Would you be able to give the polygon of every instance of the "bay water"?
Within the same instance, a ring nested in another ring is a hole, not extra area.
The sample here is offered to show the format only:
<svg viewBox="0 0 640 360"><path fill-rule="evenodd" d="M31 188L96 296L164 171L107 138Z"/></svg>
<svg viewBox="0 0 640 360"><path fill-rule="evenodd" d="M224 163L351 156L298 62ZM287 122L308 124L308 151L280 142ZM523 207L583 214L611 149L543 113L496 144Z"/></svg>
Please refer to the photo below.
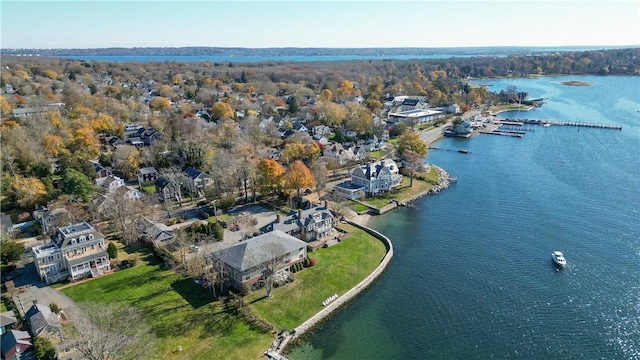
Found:
<svg viewBox="0 0 640 360"><path fill-rule="evenodd" d="M522 138L480 135L467 139L445 138L433 144L442 150L430 150L428 161L444 168L459 181L443 192L414 201L415 209L401 208L372 220L370 226L390 237L394 245L394 256L388 268L371 287L304 338L305 344L293 350L291 359L640 359L640 77L565 76L488 81L490 91L506 90L510 85L529 93L531 98L544 97L545 105L532 111L503 113L499 116L622 125L622 130L564 126L541 127L533 124ZM563 251L568 262L566 268L559 271L550 258L553 250ZM592 86L568 86L561 83L573 80L587 82ZM468 149L469 155L446 150Z"/></svg>

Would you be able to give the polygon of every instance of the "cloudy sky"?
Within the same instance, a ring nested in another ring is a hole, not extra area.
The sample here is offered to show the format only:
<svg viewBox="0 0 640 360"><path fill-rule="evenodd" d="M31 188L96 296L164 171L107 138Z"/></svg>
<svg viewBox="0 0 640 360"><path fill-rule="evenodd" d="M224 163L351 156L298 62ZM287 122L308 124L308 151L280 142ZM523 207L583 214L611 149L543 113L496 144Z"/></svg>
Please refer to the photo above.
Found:
<svg viewBox="0 0 640 360"><path fill-rule="evenodd" d="M2 0L0 4L1 22L1 48L88 48L111 47L174 47L195 46L264 48L269 47L453 47L490 46L640 46L640 0L612 1L552 1L548 0L458 1L424 0L408 1L320 1L308 0L286 1L163 1L159 0L137 1L58 1Z"/></svg>

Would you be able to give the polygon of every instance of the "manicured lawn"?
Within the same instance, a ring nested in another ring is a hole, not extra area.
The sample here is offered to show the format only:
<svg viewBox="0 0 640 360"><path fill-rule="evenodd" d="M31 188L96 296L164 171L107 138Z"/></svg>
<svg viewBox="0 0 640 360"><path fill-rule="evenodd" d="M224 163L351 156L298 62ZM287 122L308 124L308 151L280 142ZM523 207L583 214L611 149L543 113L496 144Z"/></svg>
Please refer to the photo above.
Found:
<svg viewBox="0 0 640 360"><path fill-rule="evenodd" d="M319 250L309 253L310 257L316 259L316 266L294 273L295 281L273 290L271 299L264 299L265 289L260 290L247 296L244 303L255 301L251 306L256 313L274 325L276 330L284 329L291 330L305 321L322 309L322 301L334 294L342 295L361 281L373 271L382 259L386 251L384 245L378 240L370 236L363 231L352 226L341 224L342 228L352 234L340 243L328 248Z"/></svg>
<svg viewBox="0 0 640 360"><path fill-rule="evenodd" d="M438 174L435 168L431 168L428 173L421 174L426 180L419 180L414 178L412 187L409 186L410 182L410 178L404 175L402 183L394 192L383 193L372 198L362 199L361 200L378 208L381 208L389 204L390 200L404 201L409 198L430 188L438 181Z"/></svg>
<svg viewBox="0 0 640 360"><path fill-rule="evenodd" d="M352 201L350 204L350 208L354 211L358 213L366 211L368 211L370 208L365 205Z"/></svg>
<svg viewBox="0 0 640 360"><path fill-rule="evenodd" d="M273 340L273 336L253 330L243 321L236 316L223 311L220 302L215 300L211 293L197 285L191 280L171 270L162 270L156 260L147 252L140 252L140 265L61 290L76 302L120 302L137 308L143 311L157 338L154 349L147 357L151 359L255 359L261 356ZM182 346L183 352L173 352L178 346Z"/></svg>
<svg viewBox="0 0 640 360"><path fill-rule="evenodd" d="M522 110L526 110L530 107L526 105L512 104L502 104L498 105L490 106L489 110L494 113L501 111L509 111Z"/></svg>
<svg viewBox="0 0 640 360"><path fill-rule="evenodd" d="M156 191L155 186L156 185L150 184L152 185L147 185L142 187L143 192L150 194L155 194Z"/></svg>
<svg viewBox="0 0 640 360"><path fill-rule="evenodd" d="M8 309L3 301L0 301L0 312L4 312L8 311Z"/></svg>

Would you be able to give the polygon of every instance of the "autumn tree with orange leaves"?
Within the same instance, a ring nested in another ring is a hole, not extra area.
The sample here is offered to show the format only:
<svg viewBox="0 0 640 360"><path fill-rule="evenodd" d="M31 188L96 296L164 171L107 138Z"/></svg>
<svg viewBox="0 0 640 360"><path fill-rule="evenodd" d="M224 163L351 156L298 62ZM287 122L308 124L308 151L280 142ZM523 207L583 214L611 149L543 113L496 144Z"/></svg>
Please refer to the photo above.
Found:
<svg viewBox="0 0 640 360"><path fill-rule="evenodd" d="M294 190L297 192L298 199L300 196L301 190L305 188L315 188L316 182L311 172L303 162L299 160L297 160L290 165L285 173L284 172L283 178L284 188L289 191Z"/></svg>
<svg viewBox="0 0 640 360"><path fill-rule="evenodd" d="M284 173L284 169L281 164L274 160L270 159L261 159L258 165L258 173L261 180L259 184L260 184L260 191L262 195L271 194L282 189L282 177Z"/></svg>

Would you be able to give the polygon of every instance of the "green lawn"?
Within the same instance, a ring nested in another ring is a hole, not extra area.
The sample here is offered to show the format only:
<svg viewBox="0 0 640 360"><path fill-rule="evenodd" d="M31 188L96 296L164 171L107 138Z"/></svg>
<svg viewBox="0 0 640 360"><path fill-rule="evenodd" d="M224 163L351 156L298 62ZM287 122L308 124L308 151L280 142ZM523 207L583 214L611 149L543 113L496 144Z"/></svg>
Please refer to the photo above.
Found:
<svg viewBox="0 0 640 360"><path fill-rule="evenodd" d="M351 209L356 212L359 213L366 211L368 211L370 208L365 205L358 203L354 201L351 201L350 206Z"/></svg>
<svg viewBox="0 0 640 360"><path fill-rule="evenodd" d="M273 339L273 335L252 330L246 323L234 315L224 312L219 301L215 301L211 293L198 286L191 280L171 270L162 270L156 260L146 252L141 252L140 257L140 265L61 290L78 303L89 301L96 302L120 302L142 310L157 339L154 349L147 357L151 359L252 359L260 357ZM178 346L182 346L183 352L173 353Z"/></svg>
<svg viewBox="0 0 640 360"><path fill-rule="evenodd" d="M150 184L152 185L147 185L142 187L142 191L149 194L155 194L156 191L155 186L156 185Z"/></svg>
<svg viewBox="0 0 640 360"><path fill-rule="evenodd" d="M525 105L513 104L501 104L499 105L495 105L490 107L489 109L492 113L496 113L502 111L528 110L529 106Z"/></svg>
<svg viewBox="0 0 640 360"><path fill-rule="evenodd" d="M392 192L383 193L374 197L361 200L377 208L381 208L389 204L390 200L404 201L409 198L417 194L425 191L432 187L436 183L438 182L438 174L436 168L431 168L428 173L421 174L426 180L419 180L414 178L412 187L409 186L410 182L410 178L406 176L403 176L402 184Z"/></svg>
<svg viewBox="0 0 640 360"><path fill-rule="evenodd" d="M0 312L4 312L8 311L8 309L4 302L5 301L0 301Z"/></svg>
<svg viewBox="0 0 640 360"><path fill-rule="evenodd" d="M383 258L386 251L383 244L363 231L352 226L342 224L340 226L352 234L340 243L325 249L320 249L309 254L310 257L316 259L316 266L308 268L294 274L296 280L283 287L274 288L271 299L264 299L265 290L260 290L247 296L244 302L248 303L255 301L251 306L255 312L275 326L276 330L284 329L291 330L305 321L322 309L322 301L334 294L342 295L361 281L373 271Z"/></svg>

